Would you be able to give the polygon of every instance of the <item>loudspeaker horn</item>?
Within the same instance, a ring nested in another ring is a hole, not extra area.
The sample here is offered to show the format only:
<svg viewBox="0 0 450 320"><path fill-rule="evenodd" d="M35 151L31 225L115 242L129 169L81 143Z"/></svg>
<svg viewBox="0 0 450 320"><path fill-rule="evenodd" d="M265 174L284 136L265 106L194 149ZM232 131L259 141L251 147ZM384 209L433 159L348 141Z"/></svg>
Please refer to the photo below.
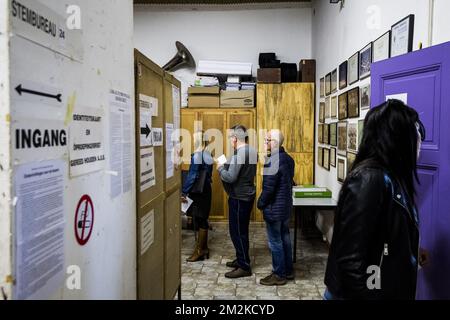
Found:
<svg viewBox="0 0 450 320"><path fill-rule="evenodd" d="M173 71L181 67L191 68L195 68L196 66L195 61L188 49L180 42L176 40L177 54L162 68L166 71Z"/></svg>

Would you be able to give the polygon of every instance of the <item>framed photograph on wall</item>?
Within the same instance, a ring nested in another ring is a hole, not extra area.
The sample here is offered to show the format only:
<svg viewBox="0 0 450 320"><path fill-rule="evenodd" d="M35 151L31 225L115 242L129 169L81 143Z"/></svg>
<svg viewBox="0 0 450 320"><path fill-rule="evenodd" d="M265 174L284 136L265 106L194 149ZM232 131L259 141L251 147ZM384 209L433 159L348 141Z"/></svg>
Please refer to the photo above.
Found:
<svg viewBox="0 0 450 320"><path fill-rule="evenodd" d="M348 108L347 110L348 104L348 93L346 92L340 95L339 94L338 103L338 119L341 120L347 119L348 115Z"/></svg>
<svg viewBox="0 0 450 320"><path fill-rule="evenodd" d="M326 103L325 102L321 102L319 105L319 122L321 123L325 123L325 107Z"/></svg>
<svg viewBox="0 0 450 320"><path fill-rule="evenodd" d="M336 148L331 148L330 151L330 166L335 167L336 167L337 152Z"/></svg>
<svg viewBox="0 0 450 320"><path fill-rule="evenodd" d="M320 98L324 98L325 96L325 78L321 78L320 81Z"/></svg>
<svg viewBox="0 0 450 320"><path fill-rule="evenodd" d="M330 171L330 149L326 148L324 148L323 151L323 166L326 170Z"/></svg>
<svg viewBox="0 0 450 320"><path fill-rule="evenodd" d="M347 117L350 118L358 118L360 114L360 107L359 109L360 97L359 99L360 87L356 87L348 91L348 100L347 105L348 103L347 110Z"/></svg>
<svg viewBox="0 0 450 320"><path fill-rule="evenodd" d="M350 153L350 151L347 155L347 174L349 174L352 170L354 162L356 158L356 154L354 153Z"/></svg>
<svg viewBox="0 0 450 320"><path fill-rule="evenodd" d="M359 52L358 52L353 55L353 56L349 58L348 63L348 85L350 85L358 81L359 79Z"/></svg>
<svg viewBox="0 0 450 320"><path fill-rule="evenodd" d="M395 57L401 55L411 52L413 48L414 28L415 15L409 15L392 26L391 31L391 57Z"/></svg>
<svg viewBox="0 0 450 320"><path fill-rule="evenodd" d="M384 60L390 58L391 33L391 31L388 31L376 40L373 43L373 63Z"/></svg>
<svg viewBox="0 0 450 320"><path fill-rule="evenodd" d="M330 114L332 119L337 119L338 109L338 98L337 96L333 96L331 99L331 109Z"/></svg>
<svg viewBox="0 0 450 320"><path fill-rule="evenodd" d="M361 106L361 110L365 110L370 108L371 98L371 84L369 83L361 87L361 94L360 92L361 103L360 108Z"/></svg>
<svg viewBox="0 0 450 320"><path fill-rule="evenodd" d="M331 93L335 93L337 90L337 86L338 78L337 69L336 69L332 71L331 76Z"/></svg>
<svg viewBox="0 0 450 320"><path fill-rule="evenodd" d="M330 73L326 75L325 80L325 95L327 96L331 94L331 73Z"/></svg>
<svg viewBox="0 0 450 320"><path fill-rule="evenodd" d="M358 151L359 149L360 144L361 146L362 137L363 139L364 124L364 120L359 120L358 123Z"/></svg>
<svg viewBox="0 0 450 320"><path fill-rule="evenodd" d="M318 165L321 167L323 167L323 149L324 148L320 147L318 149Z"/></svg>
<svg viewBox="0 0 450 320"><path fill-rule="evenodd" d="M346 175L346 166L345 161L347 160L340 158L338 158L337 175L337 180L342 183L345 181Z"/></svg>
<svg viewBox="0 0 450 320"><path fill-rule="evenodd" d="M339 122L338 125L338 154L344 156L346 156L347 152L347 122L345 121L343 122Z"/></svg>
<svg viewBox="0 0 450 320"><path fill-rule="evenodd" d="M323 143L329 145L330 143L330 135L329 130L330 128L328 124L324 124L323 127Z"/></svg>
<svg viewBox="0 0 450 320"><path fill-rule="evenodd" d="M329 141L331 146L333 146L337 147L337 123L331 123L329 126L329 135L330 137Z"/></svg>
<svg viewBox="0 0 450 320"><path fill-rule="evenodd" d="M325 119L327 119L331 118L331 98L330 96L325 99Z"/></svg>
<svg viewBox="0 0 450 320"><path fill-rule="evenodd" d="M355 152L359 151L358 150L358 124L356 123L348 123L348 129L347 127L348 137L348 151Z"/></svg>
<svg viewBox="0 0 450 320"><path fill-rule="evenodd" d="M348 65L348 61L344 61L339 67L339 89L341 89L341 90L347 87L347 83Z"/></svg>
<svg viewBox="0 0 450 320"><path fill-rule="evenodd" d="M323 143L323 124L319 124L318 127L318 141L319 143Z"/></svg>
<svg viewBox="0 0 450 320"><path fill-rule="evenodd" d="M364 48L360 51L359 66L359 79L361 80L366 78L370 76L371 71L372 57L372 43L370 43Z"/></svg>

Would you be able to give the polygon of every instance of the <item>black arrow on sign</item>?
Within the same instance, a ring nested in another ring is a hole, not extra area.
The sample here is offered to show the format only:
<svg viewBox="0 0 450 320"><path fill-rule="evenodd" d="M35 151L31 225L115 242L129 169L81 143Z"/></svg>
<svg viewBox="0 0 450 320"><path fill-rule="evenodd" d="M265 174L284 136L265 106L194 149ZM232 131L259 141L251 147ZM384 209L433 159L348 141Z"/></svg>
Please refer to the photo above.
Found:
<svg viewBox="0 0 450 320"><path fill-rule="evenodd" d="M19 95L22 95L22 92L41 96L55 99L60 102L62 102L61 97L62 99L62 95L60 94L54 95L36 91L31 90L22 88L22 85L19 85L15 88Z"/></svg>
<svg viewBox="0 0 450 320"><path fill-rule="evenodd" d="M146 135L146 138L148 138L149 134L150 136L151 131L147 123L146 126L147 127L141 128L141 135Z"/></svg>

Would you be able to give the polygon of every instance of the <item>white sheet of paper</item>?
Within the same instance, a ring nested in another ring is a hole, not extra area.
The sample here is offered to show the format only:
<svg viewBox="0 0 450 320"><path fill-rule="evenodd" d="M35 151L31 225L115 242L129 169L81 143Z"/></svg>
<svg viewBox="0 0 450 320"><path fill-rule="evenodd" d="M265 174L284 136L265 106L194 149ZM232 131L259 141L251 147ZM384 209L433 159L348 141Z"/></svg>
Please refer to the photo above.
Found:
<svg viewBox="0 0 450 320"><path fill-rule="evenodd" d="M223 165L227 163L227 159L225 155L220 156L217 160L217 161L219 165Z"/></svg>
<svg viewBox="0 0 450 320"><path fill-rule="evenodd" d="M155 169L154 148L150 148L140 149L140 193L152 187L156 184Z"/></svg>
<svg viewBox="0 0 450 320"><path fill-rule="evenodd" d="M153 128L152 133L153 134L152 141L154 147L158 147L163 146L163 129L161 128Z"/></svg>
<svg viewBox="0 0 450 320"><path fill-rule="evenodd" d="M188 197L186 197L187 202L185 203L182 202L181 205L181 210L183 213L187 213L188 209L189 209L193 202L193 200Z"/></svg>
<svg viewBox="0 0 450 320"><path fill-rule="evenodd" d="M174 176L174 164L173 160L174 144L172 140L172 134L174 129L174 125L169 123L166 123L166 179L168 179Z"/></svg>
<svg viewBox="0 0 450 320"><path fill-rule="evenodd" d="M15 267L16 286L15 293L15 298L19 300L26 299L47 299L59 288L64 284L65 271L64 266L64 233L65 225L64 194L67 174L66 170L67 164L64 160L51 160L42 162L32 162L15 168L15 195L17 202L15 209L16 230L15 237L16 242Z"/></svg>
<svg viewBox="0 0 450 320"><path fill-rule="evenodd" d="M151 246L154 242L154 210L151 210L151 211L141 218L140 224L141 234L141 245L140 252L141 256L145 254L145 253Z"/></svg>

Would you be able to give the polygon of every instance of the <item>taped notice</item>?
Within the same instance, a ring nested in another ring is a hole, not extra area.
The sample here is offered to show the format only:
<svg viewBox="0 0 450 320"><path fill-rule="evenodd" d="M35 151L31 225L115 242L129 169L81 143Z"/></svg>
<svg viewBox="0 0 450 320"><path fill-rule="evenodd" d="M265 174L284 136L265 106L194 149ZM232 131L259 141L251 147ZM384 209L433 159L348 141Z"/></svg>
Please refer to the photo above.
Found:
<svg viewBox="0 0 450 320"><path fill-rule="evenodd" d="M141 245L141 251L140 249L141 256L145 254L145 253L151 246L154 242L154 210L151 210L151 211L142 217L140 223Z"/></svg>
<svg viewBox="0 0 450 320"><path fill-rule="evenodd" d="M155 171L154 148L146 148L140 150L140 193L150 188L156 184Z"/></svg>
<svg viewBox="0 0 450 320"><path fill-rule="evenodd" d="M69 152L70 162L70 176L74 177L105 169L105 157L103 135L103 112L101 109L85 108L78 108L73 114L69 132L70 134L70 148Z"/></svg>
<svg viewBox="0 0 450 320"><path fill-rule="evenodd" d="M158 115L158 99L156 98L141 94L139 96L139 104L140 108L148 109L150 111L150 115L154 117L157 117Z"/></svg>

